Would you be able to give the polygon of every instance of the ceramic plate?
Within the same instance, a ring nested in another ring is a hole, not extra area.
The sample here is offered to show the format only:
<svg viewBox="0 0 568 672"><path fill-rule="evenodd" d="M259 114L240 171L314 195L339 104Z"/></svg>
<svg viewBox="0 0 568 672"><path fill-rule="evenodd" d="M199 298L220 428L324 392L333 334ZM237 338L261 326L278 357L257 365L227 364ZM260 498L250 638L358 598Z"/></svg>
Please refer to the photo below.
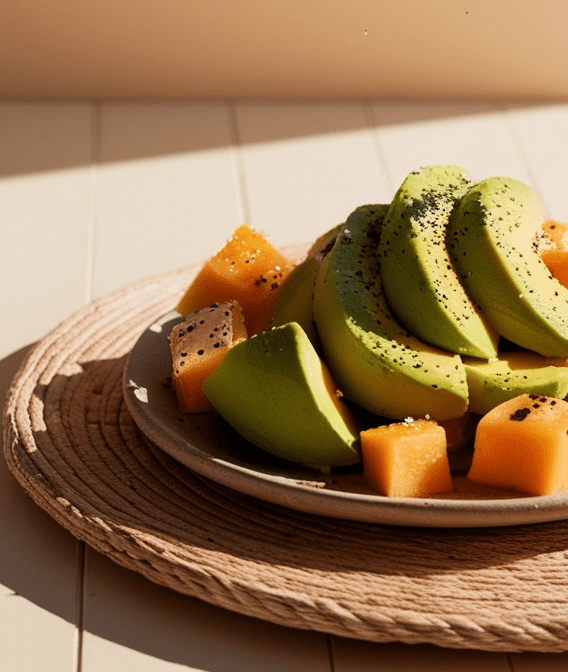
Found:
<svg viewBox="0 0 568 672"><path fill-rule="evenodd" d="M156 445L196 473L235 490L275 504L319 515L372 523L427 527L471 527L527 524L568 518L568 494L543 497L513 497L510 492L473 487L463 478L455 478L456 493L434 498L387 498L374 493L366 484L359 469L323 475L273 457L245 441L216 413L184 414L179 411L169 380L171 365L168 337L174 325L183 319L174 311L165 315L145 330L130 353L124 372L123 386L126 403L141 431Z"/></svg>

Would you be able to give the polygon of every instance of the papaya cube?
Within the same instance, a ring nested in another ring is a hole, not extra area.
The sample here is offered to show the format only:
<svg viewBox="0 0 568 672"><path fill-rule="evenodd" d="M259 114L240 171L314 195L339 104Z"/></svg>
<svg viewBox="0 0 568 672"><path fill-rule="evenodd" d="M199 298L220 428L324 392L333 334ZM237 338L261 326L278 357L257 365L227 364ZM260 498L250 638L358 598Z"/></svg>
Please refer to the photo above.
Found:
<svg viewBox="0 0 568 672"><path fill-rule="evenodd" d="M170 349L172 357L172 384L180 410L186 413L198 413L214 410L202 389L203 382L218 366L230 348L247 338L247 333L239 304L234 301L216 303L192 313L182 322L174 326L169 336Z"/></svg>
<svg viewBox="0 0 568 672"><path fill-rule="evenodd" d="M383 495L395 497L416 497L452 491L453 487L446 448L446 436L444 428L430 420L408 420L361 431L361 443L365 480L376 490Z"/></svg>
<svg viewBox="0 0 568 672"><path fill-rule="evenodd" d="M248 334L251 335L267 327L271 310L284 280L292 270L295 265L270 244L263 235L247 225L239 226L223 247L204 264L175 307L183 316L216 302L235 300L241 305Z"/></svg>
<svg viewBox="0 0 568 672"><path fill-rule="evenodd" d="M568 487L568 401L531 394L524 394L509 400L499 405L482 417L477 427L472 464L467 478L478 483L514 490L533 495L548 495L560 492Z"/></svg>

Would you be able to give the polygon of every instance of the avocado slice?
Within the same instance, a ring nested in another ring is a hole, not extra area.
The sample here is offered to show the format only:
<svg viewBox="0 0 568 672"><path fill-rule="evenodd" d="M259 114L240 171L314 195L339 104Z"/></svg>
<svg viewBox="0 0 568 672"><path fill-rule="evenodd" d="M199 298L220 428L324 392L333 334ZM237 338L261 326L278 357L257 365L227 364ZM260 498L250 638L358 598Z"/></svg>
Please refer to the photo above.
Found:
<svg viewBox="0 0 568 672"><path fill-rule="evenodd" d="M319 265L318 261L312 257L307 257L293 269L283 285L273 311L271 326L276 327L292 322L296 322L303 328L311 343L316 347L318 343L317 332L313 318L313 288Z"/></svg>
<svg viewBox="0 0 568 672"><path fill-rule="evenodd" d="M534 352L525 350L499 353L498 357L488 361L471 358L463 358L469 391L469 411L475 413L484 415L501 403L521 394L533 394L559 398L565 397L568 392L568 369L565 358L546 358Z"/></svg>
<svg viewBox="0 0 568 672"><path fill-rule="evenodd" d="M333 248L321 264L314 292L314 317L327 362L341 390L347 398L374 414L393 419L417 418L429 416L433 419L448 419L462 415L467 407L468 397L465 371L460 357L443 351L426 344L412 335L396 321L387 304L382 288L377 248L388 205L370 205L357 208L347 219Z"/></svg>
<svg viewBox="0 0 568 672"><path fill-rule="evenodd" d="M272 454L287 460L321 468L352 465L360 462L359 434L360 425L345 403L340 400L331 374L314 349L303 329L296 323L290 323L255 335L230 349L218 367L203 383L203 391L217 412L242 436L251 443Z"/></svg>
<svg viewBox="0 0 568 672"><path fill-rule="evenodd" d="M313 298L314 286L320 263L333 246L342 224L339 224L319 237L310 248L305 259L294 268L284 282L273 310L271 326L282 326L290 322L297 322L303 328L314 347L319 351L320 345L313 316Z"/></svg>
<svg viewBox="0 0 568 672"><path fill-rule="evenodd" d="M537 236L544 218L540 200L526 184L510 178L492 177L473 185L451 214L447 235L448 250L466 291L479 306L490 323L498 333L519 346L547 356L568 357L568 290L553 277L538 253Z"/></svg>
<svg viewBox="0 0 568 672"><path fill-rule="evenodd" d="M381 260L381 280L388 303L401 322L417 337L430 344L457 354L488 358L496 357L499 337L466 293L452 264L445 242L447 225L452 210L471 185L471 181L461 168L449 165L432 165L410 172L397 192L389 208L381 234L379 249Z"/></svg>

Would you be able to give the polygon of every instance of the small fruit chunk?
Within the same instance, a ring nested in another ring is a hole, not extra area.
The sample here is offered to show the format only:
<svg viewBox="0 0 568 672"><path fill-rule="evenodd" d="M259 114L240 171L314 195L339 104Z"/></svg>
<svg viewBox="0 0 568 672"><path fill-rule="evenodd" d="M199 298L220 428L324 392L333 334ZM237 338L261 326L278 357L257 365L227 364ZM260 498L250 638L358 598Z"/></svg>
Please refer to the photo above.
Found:
<svg viewBox="0 0 568 672"><path fill-rule="evenodd" d="M354 415L339 398L336 386L327 368L314 349L303 329L296 323L291 323L256 334L232 348L215 371L203 383L204 392L220 415L244 438L261 449L286 460L321 468L356 464L360 462L359 441L360 426Z"/></svg>
<svg viewBox="0 0 568 672"><path fill-rule="evenodd" d="M361 432L361 444L365 478L369 484L381 494L393 497L416 497L452 491L453 487L446 448L446 436L444 428L434 421L409 419L403 422L380 426Z"/></svg>
<svg viewBox="0 0 568 672"><path fill-rule="evenodd" d="M183 316L216 302L235 300L240 304L249 336L266 327L270 309L284 280L295 266L268 242L264 236L247 225L241 225L233 234L222 248L205 263L179 302L176 308Z"/></svg>
<svg viewBox="0 0 568 672"><path fill-rule="evenodd" d="M530 394L516 397L499 405L481 419L477 428L473 458L468 478L476 483L518 491L536 496L556 494L568 487L568 401L549 397Z"/></svg>
<svg viewBox="0 0 568 672"><path fill-rule="evenodd" d="M551 220L546 220L542 225L545 245L541 252L541 257L553 276L564 286L568 288L568 224Z"/></svg>
<svg viewBox="0 0 568 672"><path fill-rule="evenodd" d="M229 349L246 338L247 334L239 304L235 300L212 305L192 313L182 322L173 327L169 339L172 356L172 385L180 408L183 412L194 413L212 411L213 407L202 391L202 383L217 367Z"/></svg>

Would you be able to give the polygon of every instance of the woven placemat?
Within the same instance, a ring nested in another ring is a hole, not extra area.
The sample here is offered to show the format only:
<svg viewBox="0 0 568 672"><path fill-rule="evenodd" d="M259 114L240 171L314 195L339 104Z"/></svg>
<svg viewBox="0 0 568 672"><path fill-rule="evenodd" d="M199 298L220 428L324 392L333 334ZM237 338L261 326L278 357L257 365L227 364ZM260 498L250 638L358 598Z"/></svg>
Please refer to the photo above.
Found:
<svg viewBox="0 0 568 672"><path fill-rule="evenodd" d="M142 281L97 301L66 320L32 350L16 376L7 399L4 422L4 452L11 471L33 499L71 533L108 557L157 583L231 610L284 625L379 642L396 641L499 651L568 651L568 524L559 522L519 527L461 530L390 527L320 517L272 505L209 482L187 470L143 437L125 407L120 380L128 352L142 331L156 318L171 309L194 273L194 269L181 269Z"/></svg>

